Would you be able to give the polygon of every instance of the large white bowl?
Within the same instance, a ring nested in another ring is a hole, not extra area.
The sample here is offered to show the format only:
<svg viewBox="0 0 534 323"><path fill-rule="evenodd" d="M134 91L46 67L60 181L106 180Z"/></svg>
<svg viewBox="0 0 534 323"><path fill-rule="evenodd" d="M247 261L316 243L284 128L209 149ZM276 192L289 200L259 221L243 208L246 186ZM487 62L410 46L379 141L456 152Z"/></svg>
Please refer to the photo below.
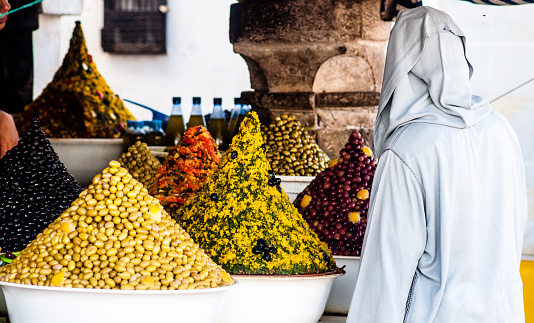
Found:
<svg viewBox="0 0 534 323"><path fill-rule="evenodd" d="M60 160L66 167L69 173L78 181L81 186L86 187L91 184L93 177L102 172L102 170L108 166L109 161L119 159L124 149L122 139L49 139L52 146L58 155Z"/></svg>
<svg viewBox="0 0 534 323"><path fill-rule="evenodd" d="M288 196L291 202L294 202L298 194L302 192L310 183L315 177L313 176L278 176L281 180L280 185L284 190Z"/></svg>
<svg viewBox="0 0 534 323"><path fill-rule="evenodd" d="M294 275L278 276L256 275L237 275L231 276L240 283L225 296L220 316L218 323L317 323L324 312L325 304L334 280L344 274L325 274L323 275Z"/></svg>
<svg viewBox="0 0 534 323"><path fill-rule="evenodd" d="M164 291L154 290L147 291L135 290L105 290L53 287L47 287L0 282L0 286L5 294L10 323L136 323L159 322L186 323L212 323L217 322L224 294L236 287L236 284L230 286L204 289Z"/></svg>
<svg viewBox="0 0 534 323"><path fill-rule="evenodd" d="M346 273L345 275L335 280L331 289L325 308L325 313L330 314L343 315L347 315L349 310L350 305L354 291L359 271L360 257L354 256L338 256L334 255L334 258L338 267L346 266L344 269Z"/></svg>

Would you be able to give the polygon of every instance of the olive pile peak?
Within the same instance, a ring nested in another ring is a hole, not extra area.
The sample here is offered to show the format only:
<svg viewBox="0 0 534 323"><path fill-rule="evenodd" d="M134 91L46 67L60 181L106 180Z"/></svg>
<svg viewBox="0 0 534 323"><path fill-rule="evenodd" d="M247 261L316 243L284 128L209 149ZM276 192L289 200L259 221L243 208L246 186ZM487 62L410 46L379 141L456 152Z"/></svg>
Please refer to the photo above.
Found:
<svg viewBox="0 0 534 323"><path fill-rule="evenodd" d="M126 169L121 167L119 161L111 161L103 173L95 176L89 188L81 193L68 209L32 241L12 263L0 268L0 281L45 286L105 289L144 290L148 289L175 290L219 287L233 284L233 279L219 266L214 263L207 255L190 237L164 210L158 200L147 194L146 188L131 176Z"/></svg>
<svg viewBox="0 0 534 323"><path fill-rule="evenodd" d="M96 65L88 51L81 24L77 20L70 42L70 46L61 65L54 75L52 81L45 87L40 95L20 112L14 116L18 131L25 131L33 117L41 118L43 129L49 138L119 138L128 120L135 120L135 118L117 95L115 95L103 77L99 72Z"/></svg>
<svg viewBox="0 0 534 323"><path fill-rule="evenodd" d="M147 144L138 140L136 143L128 148L128 151L122 154L119 160L122 167L126 168L133 177L144 185L149 190L155 182L157 171L161 166L160 162L148 148Z"/></svg>
<svg viewBox="0 0 534 323"><path fill-rule="evenodd" d="M327 155L322 151L312 138L302 127L299 121L292 115L281 114L269 126L262 129L262 136L267 145L266 156L276 174L280 175L301 176L314 176L327 167L329 159Z"/></svg>

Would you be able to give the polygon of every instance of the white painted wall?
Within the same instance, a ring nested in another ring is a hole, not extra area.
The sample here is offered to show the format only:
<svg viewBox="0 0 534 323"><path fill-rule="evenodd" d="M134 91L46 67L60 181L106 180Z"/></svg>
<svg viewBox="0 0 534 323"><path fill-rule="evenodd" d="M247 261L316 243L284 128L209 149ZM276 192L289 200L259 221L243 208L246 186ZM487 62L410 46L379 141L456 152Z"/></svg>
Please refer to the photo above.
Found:
<svg viewBox="0 0 534 323"><path fill-rule="evenodd" d="M76 20L81 21L88 49L98 69L114 92L121 97L149 106L169 115L173 96L181 96L186 121L189 115L193 95L202 97L203 113L210 113L213 106L211 101L215 97L223 97L223 108L230 110L233 106L233 97L239 97L241 92L250 90L249 74L245 62L239 55L234 53L228 37L230 5L237 1L227 0L198 0L192 1L168 0L169 11L167 15L167 55L119 55L102 52L100 36L103 25L103 0L84 0L81 16L57 16L41 15L40 28L35 34L35 75L34 96L39 95L44 87L49 83L68 49L69 40ZM128 103L127 105L138 119L151 119L151 113ZM56 1L58 6L67 5L66 1Z"/></svg>

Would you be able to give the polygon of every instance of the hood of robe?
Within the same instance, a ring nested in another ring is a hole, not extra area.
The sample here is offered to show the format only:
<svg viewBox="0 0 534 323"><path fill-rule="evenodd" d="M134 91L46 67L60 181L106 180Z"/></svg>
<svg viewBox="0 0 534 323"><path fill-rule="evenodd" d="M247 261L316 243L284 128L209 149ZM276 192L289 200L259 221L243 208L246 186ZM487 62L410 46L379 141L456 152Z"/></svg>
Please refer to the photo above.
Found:
<svg viewBox="0 0 534 323"><path fill-rule="evenodd" d="M397 127L416 122L430 123L459 128L467 128L477 123L491 112L490 104L481 97L471 94L470 80L473 69L466 56L465 36L449 15L441 11L429 7L401 10L391 32L387 50L383 84L374 133L374 146L378 157L382 154L385 143Z"/></svg>

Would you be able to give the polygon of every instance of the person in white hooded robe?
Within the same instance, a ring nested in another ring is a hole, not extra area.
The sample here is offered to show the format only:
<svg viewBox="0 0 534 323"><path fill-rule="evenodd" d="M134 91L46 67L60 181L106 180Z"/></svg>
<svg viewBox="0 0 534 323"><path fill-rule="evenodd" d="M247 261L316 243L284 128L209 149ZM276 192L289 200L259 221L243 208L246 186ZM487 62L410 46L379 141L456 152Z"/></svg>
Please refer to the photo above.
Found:
<svg viewBox="0 0 534 323"><path fill-rule="evenodd" d="M521 152L516 134L502 115L492 109L486 100L471 93L470 80L473 70L466 57L465 36L449 15L427 6L401 11L391 32L387 52L383 85L374 134L374 143L378 161L371 194L367 229L365 234L359 274L346 323L443 322L525 322L522 283L519 271L523 236L527 217L526 186Z"/></svg>

